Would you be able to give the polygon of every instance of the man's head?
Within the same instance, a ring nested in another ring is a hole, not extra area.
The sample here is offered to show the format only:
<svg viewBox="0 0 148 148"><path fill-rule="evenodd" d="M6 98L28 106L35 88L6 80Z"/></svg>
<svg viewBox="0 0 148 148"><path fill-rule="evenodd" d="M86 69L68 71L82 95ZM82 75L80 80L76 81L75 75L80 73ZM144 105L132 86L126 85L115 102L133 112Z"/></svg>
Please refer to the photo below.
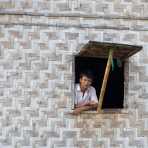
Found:
<svg viewBox="0 0 148 148"><path fill-rule="evenodd" d="M85 91L92 83L93 79L93 75L91 71L83 71L85 72L81 72L79 82L80 80L80 86L83 91Z"/></svg>

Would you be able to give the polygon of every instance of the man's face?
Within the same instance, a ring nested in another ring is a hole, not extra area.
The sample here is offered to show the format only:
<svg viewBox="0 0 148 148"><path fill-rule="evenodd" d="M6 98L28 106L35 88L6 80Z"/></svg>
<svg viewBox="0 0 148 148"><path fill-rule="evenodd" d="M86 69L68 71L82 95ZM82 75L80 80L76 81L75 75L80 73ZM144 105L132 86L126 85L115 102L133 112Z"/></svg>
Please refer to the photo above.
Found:
<svg viewBox="0 0 148 148"><path fill-rule="evenodd" d="M87 77L88 76L84 76L80 78L80 85L81 89L86 90L92 83L92 79Z"/></svg>

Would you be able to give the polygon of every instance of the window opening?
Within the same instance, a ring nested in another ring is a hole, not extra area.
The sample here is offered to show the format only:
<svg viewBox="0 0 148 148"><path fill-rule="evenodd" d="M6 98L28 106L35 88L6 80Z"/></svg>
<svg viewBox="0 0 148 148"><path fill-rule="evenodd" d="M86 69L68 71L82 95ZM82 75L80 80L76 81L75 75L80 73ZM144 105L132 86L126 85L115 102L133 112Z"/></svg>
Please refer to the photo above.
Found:
<svg viewBox="0 0 148 148"><path fill-rule="evenodd" d="M91 70L94 76L94 81L93 79L92 85L96 90L97 95L99 103L97 109L98 113L101 109L120 109L124 107L124 72L125 60L142 49L142 46L137 46L122 44L111 43L103 42L98 42L90 41L80 50L79 54L74 57L75 82L76 83L74 84L79 83L80 77L80 73L84 70ZM101 101L102 99L102 103L100 103Z"/></svg>

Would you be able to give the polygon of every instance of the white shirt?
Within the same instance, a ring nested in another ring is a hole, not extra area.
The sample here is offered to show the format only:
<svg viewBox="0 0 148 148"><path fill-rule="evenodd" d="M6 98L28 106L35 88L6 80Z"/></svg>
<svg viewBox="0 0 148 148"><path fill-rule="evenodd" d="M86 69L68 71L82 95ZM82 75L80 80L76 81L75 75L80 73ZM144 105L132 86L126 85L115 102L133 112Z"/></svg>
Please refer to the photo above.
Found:
<svg viewBox="0 0 148 148"><path fill-rule="evenodd" d="M98 103L98 98L97 97L95 88L91 86L85 91L84 96L83 93L80 88L80 84L76 84L75 89L75 104L78 105L79 103L80 107L82 104L82 106L87 103L91 101Z"/></svg>

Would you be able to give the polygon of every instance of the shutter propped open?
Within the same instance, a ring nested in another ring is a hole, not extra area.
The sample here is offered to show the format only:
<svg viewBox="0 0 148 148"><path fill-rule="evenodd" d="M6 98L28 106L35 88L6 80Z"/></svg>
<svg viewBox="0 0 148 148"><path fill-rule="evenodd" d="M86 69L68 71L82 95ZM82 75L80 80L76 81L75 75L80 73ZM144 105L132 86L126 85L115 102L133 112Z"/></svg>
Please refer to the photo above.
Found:
<svg viewBox="0 0 148 148"><path fill-rule="evenodd" d="M81 50L79 54L80 56L93 57L108 58L109 50L111 49L115 50L114 51L113 57L115 58L118 58L122 60L123 60L133 55L142 49L142 46L129 45L125 44L120 44L104 42L89 41Z"/></svg>

